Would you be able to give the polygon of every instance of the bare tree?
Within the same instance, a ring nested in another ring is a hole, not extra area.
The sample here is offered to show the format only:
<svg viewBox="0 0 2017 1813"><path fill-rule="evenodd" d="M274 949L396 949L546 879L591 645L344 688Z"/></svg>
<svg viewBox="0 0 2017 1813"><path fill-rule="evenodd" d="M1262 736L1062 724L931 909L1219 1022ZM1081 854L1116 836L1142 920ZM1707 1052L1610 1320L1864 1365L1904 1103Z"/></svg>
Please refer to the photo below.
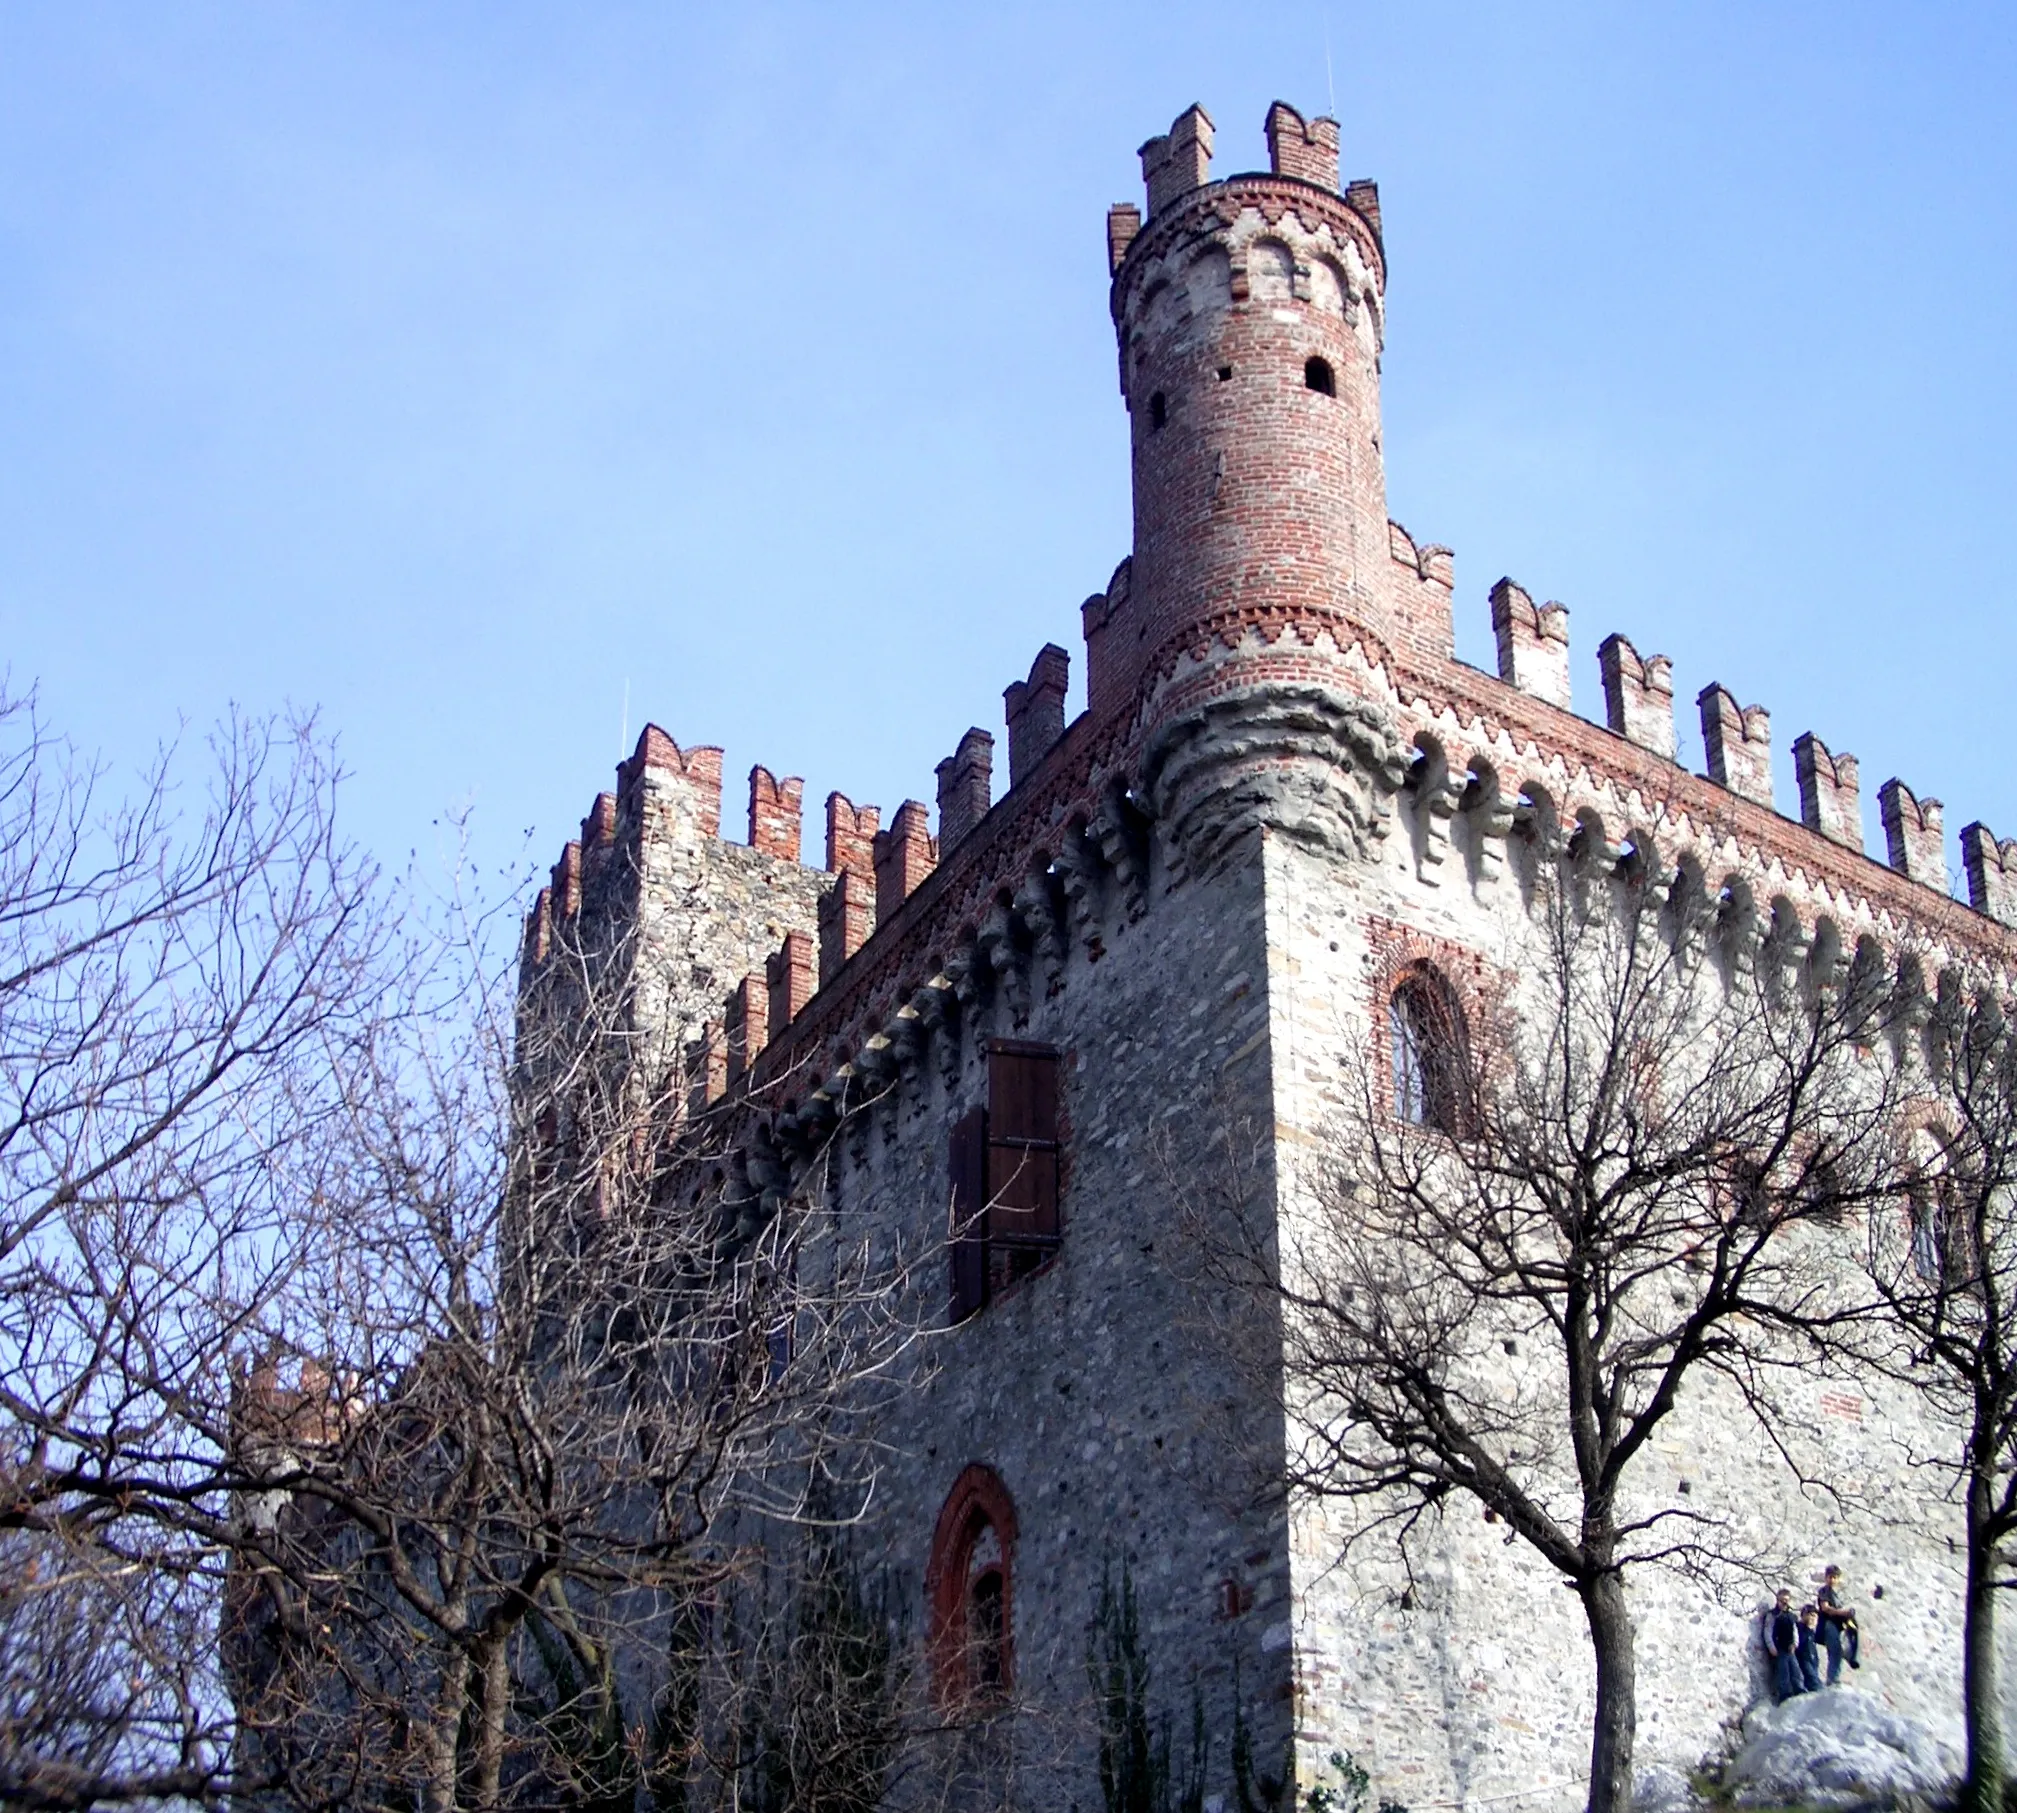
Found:
<svg viewBox="0 0 2017 1813"><path fill-rule="evenodd" d="M0 1798L56 1809L171 1797L360 1807L693 1804L732 1790L738 1699L757 1675L731 1647L769 1633L715 1615L743 1580L790 1569L791 1528L820 1489L822 1522L843 1522L865 1493L873 1451L854 1430L911 1337L896 1310L911 1255L846 1242L822 1211L818 1151L784 1164L743 1108L710 1108L661 1025L640 1023L635 928L579 920L523 989L483 914L389 890L334 832L335 769L310 725L232 723L214 744L209 798L185 808L165 758L132 806L100 807L104 784L15 704L0 719L0 1545Z"/></svg>
<svg viewBox="0 0 2017 1813"><path fill-rule="evenodd" d="M817 1153L792 1169L768 1151L742 1105L717 1106L657 1025L637 1019L644 945L634 924L580 915L565 925L516 991L501 978L449 1011L408 1017L347 1074L347 1110L296 1182L295 1269L262 1322L276 1359L247 1378L236 1423L240 1467L260 1484L237 1561L245 1644L238 1669L239 1713L267 1777L304 1802L410 1803L434 1809L621 1801L647 1784L662 1803L730 1791L737 1696L756 1691L753 1657L776 1639L763 1623L715 1617L751 1579L806 1566L801 1601L832 1586L794 1530L844 1521L868 1494L875 1450L858 1432L912 1334L902 1317L909 1257L841 1233L824 1211Z"/></svg>
<svg viewBox="0 0 2017 1813"><path fill-rule="evenodd" d="M214 1633L228 1487L221 1394L239 1307L261 1300L285 1222L275 1163L337 1110L337 1096L312 1080L365 1020L384 1011L369 870L333 833L336 770L310 724L232 719L212 741L204 793L184 797L186 758L165 751L131 800L109 799L105 776L44 728L30 699L0 698L0 1530L7 1713L0 1727L0 1796L50 1808L211 1792L230 1778L230 1705L201 1658Z"/></svg>
<svg viewBox="0 0 2017 1813"><path fill-rule="evenodd" d="M2009 1569L2008 1546L2017 1528L2017 1044L2001 1003L1988 991L1971 1000L1955 987L1936 1006L1918 1046L1924 1089L1912 1118L1912 1145L1904 1155L1902 1200L1869 1220L1868 1270L1879 1301L1904 1343L1891 1357L1896 1370L1925 1393L1959 1441L1935 1463L1951 1471L1964 1508L1966 1553L1963 1692L1967 1743L1966 1802L1971 1808L2001 1813L2005 1773L1994 1636L1997 1593L2017 1584Z"/></svg>
<svg viewBox="0 0 2017 1813"><path fill-rule="evenodd" d="M816 1530L797 1550L774 1595L756 1601L751 1629L761 1634L742 1645L743 1691L735 1697L734 1737L743 1779L735 1804L754 1813L877 1813L911 1736L904 1714L910 1659L902 1643L904 1621L892 1617L886 1587L872 1591L862 1579L847 1540L831 1530Z"/></svg>
<svg viewBox="0 0 2017 1813"><path fill-rule="evenodd" d="M1221 1275L1279 1305L1292 1492L1362 1503L1361 1536L1408 1531L1457 1492L1468 1495L1558 1572L1583 1605L1597 1676L1588 1801L1592 1813L1629 1808L1635 1728L1635 1642L1624 1586L1631 1569L1653 1564L1714 1571L1741 1557L1709 1511L1661 1502L1638 1484L1651 1441L1687 1396L1719 1378L1753 1405L1765 1400L1774 1371L1848 1314L1830 1226L1887 1188L1886 1066L1863 1056L1877 1036L1868 988L1823 946L1802 962L1786 928L1755 927L1740 892L1712 902L1685 874L1655 890L1642 864L1603 874L1574 857L1535 864L1529 922L1494 992L1468 1002L1431 977L1396 990L1391 1021L1364 1032L1347 1064L1344 1105L1319 1158L1282 1178L1278 1219L1265 1192L1234 1186L1194 1222Z"/></svg>

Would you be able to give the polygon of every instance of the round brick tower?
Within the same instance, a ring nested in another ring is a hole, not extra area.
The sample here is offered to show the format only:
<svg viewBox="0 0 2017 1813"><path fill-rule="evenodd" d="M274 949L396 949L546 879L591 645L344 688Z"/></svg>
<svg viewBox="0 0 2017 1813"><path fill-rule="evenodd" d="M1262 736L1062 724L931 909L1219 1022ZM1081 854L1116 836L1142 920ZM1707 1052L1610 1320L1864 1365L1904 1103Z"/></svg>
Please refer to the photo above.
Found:
<svg viewBox="0 0 2017 1813"><path fill-rule="evenodd" d="M1211 866L1258 824L1319 844L1359 851L1382 831L1397 760L1375 671L1387 669L1393 633L1379 394L1384 265L1373 185L1338 192L1337 125L1276 103L1267 116L1271 171L1209 182L1212 122L1195 106L1141 150L1149 215L1123 205L1109 214L1112 303L1131 430L1135 532L1131 564L1096 624L1094 703L1130 701L1142 715L1149 794L1193 868Z"/></svg>

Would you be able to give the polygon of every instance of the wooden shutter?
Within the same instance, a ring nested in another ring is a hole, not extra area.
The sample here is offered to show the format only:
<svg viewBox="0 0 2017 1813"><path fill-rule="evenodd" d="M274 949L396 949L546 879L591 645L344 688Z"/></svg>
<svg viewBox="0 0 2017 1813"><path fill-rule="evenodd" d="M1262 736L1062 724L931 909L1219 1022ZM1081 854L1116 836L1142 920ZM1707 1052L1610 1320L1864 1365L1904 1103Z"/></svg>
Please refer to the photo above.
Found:
<svg viewBox="0 0 2017 1813"><path fill-rule="evenodd" d="M950 1144L950 1194L951 1318L956 1324L976 1313L985 1303L987 1293L986 1190L987 1149L985 1109L976 1108L961 1118L952 1129Z"/></svg>
<svg viewBox="0 0 2017 1813"><path fill-rule="evenodd" d="M1048 1250L1059 1240L1058 1053L1051 1048L997 1040L989 1049L989 1108L987 1130L988 1237L1006 1248Z"/></svg>

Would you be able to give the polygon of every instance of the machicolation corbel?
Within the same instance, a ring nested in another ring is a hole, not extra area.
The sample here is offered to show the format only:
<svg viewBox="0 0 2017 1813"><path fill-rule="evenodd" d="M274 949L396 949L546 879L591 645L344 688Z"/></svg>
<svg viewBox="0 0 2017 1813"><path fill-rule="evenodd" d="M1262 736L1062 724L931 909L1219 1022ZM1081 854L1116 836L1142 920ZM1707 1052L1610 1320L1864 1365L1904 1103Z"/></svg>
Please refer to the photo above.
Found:
<svg viewBox="0 0 2017 1813"><path fill-rule="evenodd" d="M1516 816L1515 801L1507 797L1496 772L1489 763L1474 761L1467 773L1459 808L1473 826L1479 887L1488 889L1495 886L1505 867L1506 841L1513 829Z"/></svg>
<svg viewBox="0 0 2017 1813"><path fill-rule="evenodd" d="M1858 763L1851 753L1833 754L1813 732L1804 732L1794 741L1793 750L1802 821L1807 827L1834 842L1861 851L1864 843L1860 813Z"/></svg>
<svg viewBox="0 0 2017 1813"><path fill-rule="evenodd" d="M1438 886L1451 844L1451 824L1462 795L1464 783L1453 770L1456 766L1433 738L1418 738L1417 751L1408 770L1406 786L1415 803L1417 875L1425 885Z"/></svg>
<svg viewBox="0 0 2017 1813"><path fill-rule="evenodd" d="M1043 967L1047 993L1054 993L1062 984L1065 959L1065 910L1061 879L1044 866L1029 872L1012 897L1012 908L1029 934L1036 959Z"/></svg>

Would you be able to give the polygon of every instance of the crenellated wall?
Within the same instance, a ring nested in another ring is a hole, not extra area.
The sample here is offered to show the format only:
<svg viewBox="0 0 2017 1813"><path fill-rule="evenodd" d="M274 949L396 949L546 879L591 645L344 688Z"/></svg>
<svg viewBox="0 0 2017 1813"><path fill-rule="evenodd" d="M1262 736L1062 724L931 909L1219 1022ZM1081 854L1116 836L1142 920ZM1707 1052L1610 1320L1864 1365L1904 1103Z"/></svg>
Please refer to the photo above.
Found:
<svg viewBox="0 0 2017 1813"><path fill-rule="evenodd" d="M1376 1559L1337 1565L1345 1532L1330 1515L1258 1520L1238 1499L1226 1418L1266 1419L1205 1351L1176 1366L1188 1305L1168 1268L1170 1169L1151 1161L1159 1138L1196 1158L1242 1114L1264 1128L1275 1212L1296 1213L1293 1153L1320 1143L1344 1048L1367 1029L1369 978L1415 947L1459 964L1508 961L1529 931L1518 865L1541 851L1660 892L1676 928L1731 962L1865 963L1896 994L2017 988L2017 847L1972 822L1959 835L1967 900L1951 897L1941 804L1890 778L1878 788L1884 858L1865 854L1857 761L1808 731L1792 740L1798 812L1776 809L1770 715L1715 681L1697 691L1707 773L1678 763L1672 662L1613 632L1595 648L1606 721L1572 712L1570 612L1503 578L1486 595L1497 673L1454 657L1455 557L1387 519L1378 412L1387 266L1376 190L1338 183L1338 127L1278 103L1266 118L1270 169L1212 182L1213 122L1195 107L1141 150L1147 204L1111 210L1106 244L1136 493L1133 548L1080 610L1089 706L1067 723L1070 656L1049 642L1004 693L1008 788L995 799L993 737L971 727L937 768L933 798L881 811L829 793L823 868L800 861L803 783L752 770L747 843L721 837L721 754L648 730L563 853L526 924L527 989L582 947L635 953L639 1025L655 1063L686 1064L701 1099L725 1098L754 1179L827 1165L838 1202L921 1251L944 1237L950 1123L977 1099L986 1036L1044 1040L1066 1053L1065 1241L1051 1263L933 1348L938 1366L892 1409L879 1552L914 1592L938 1504L969 1460L993 1465L1014 1494L1031 1568L1014 1616L1050 1758L1028 1805L1088 1804L1075 1698L1101 1549L1125 1548L1141 1571L1159 1680L1208 1680L1215 1721L1230 1708L1232 1657L1269 1741L1296 1726L1310 1759L1349 1744L1411 1805L1557 1781L1583 1715L1580 1641L1559 1589L1482 1528L1451 1523L1421 1598ZM1648 1758L1695 1762L1744 1693L1745 1622L1699 1592L1651 1585L1643 1601ZM1915 1531L1839 1551L1900 1583L1868 1677L1900 1704L1936 1712L1952 1688L1953 1586L1935 1505ZM1911 1408L1868 1381L1817 1381L1812 1417L1840 1463L1894 1496L1922 1488L1883 1469ZM1682 1436L1747 1514L1837 1540L1773 1497L1778 1476L1709 1414ZM1548 1719L1526 1717L1538 1673L1562 1684Z"/></svg>

